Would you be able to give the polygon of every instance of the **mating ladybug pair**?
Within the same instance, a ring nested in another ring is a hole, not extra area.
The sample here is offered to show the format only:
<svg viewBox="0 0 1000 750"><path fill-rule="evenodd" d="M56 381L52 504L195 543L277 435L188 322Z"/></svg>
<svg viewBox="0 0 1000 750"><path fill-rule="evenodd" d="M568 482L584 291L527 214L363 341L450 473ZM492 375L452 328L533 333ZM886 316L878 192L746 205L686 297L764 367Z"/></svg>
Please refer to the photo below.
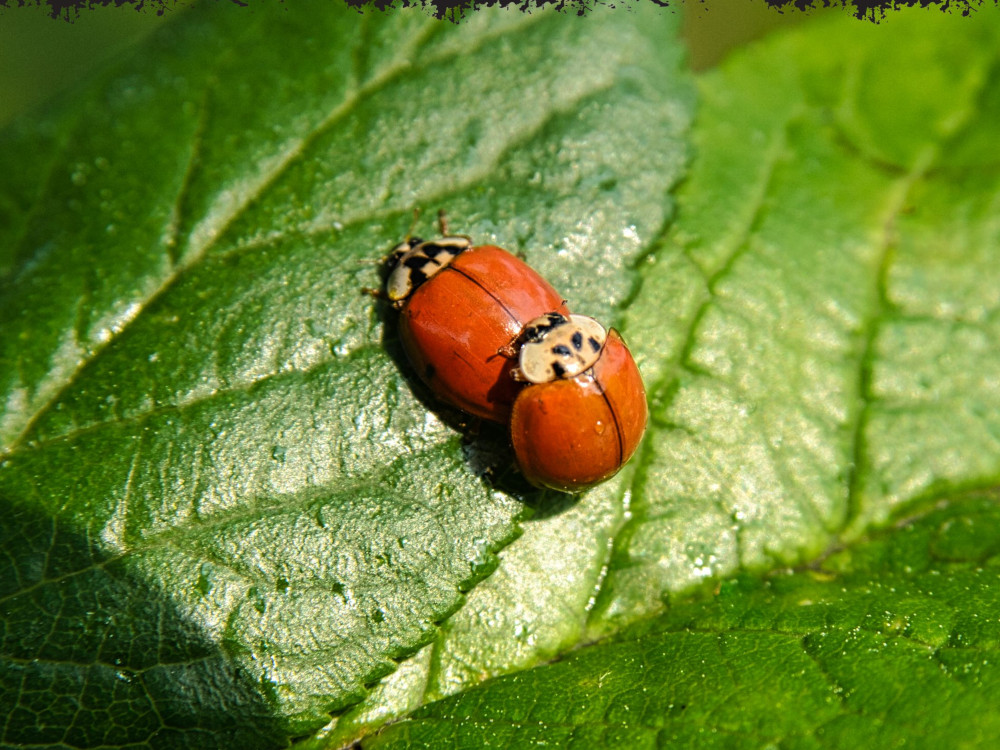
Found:
<svg viewBox="0 0 1000 750"><path fill-rule="evenodd" d="M404 350L422 380L443 400L470 414L508 425L519 470L533 484L573 493L611 477L631 458L646 427L647 410L644 386L631 354L616 331L608 331L594 319L570 313L560 295L539 274L518 258L497 246L474 246L467 236L449 236L441 218L442 239L427 241L409 237L391 253L385 295L400 312L399 331Z"/></svg>

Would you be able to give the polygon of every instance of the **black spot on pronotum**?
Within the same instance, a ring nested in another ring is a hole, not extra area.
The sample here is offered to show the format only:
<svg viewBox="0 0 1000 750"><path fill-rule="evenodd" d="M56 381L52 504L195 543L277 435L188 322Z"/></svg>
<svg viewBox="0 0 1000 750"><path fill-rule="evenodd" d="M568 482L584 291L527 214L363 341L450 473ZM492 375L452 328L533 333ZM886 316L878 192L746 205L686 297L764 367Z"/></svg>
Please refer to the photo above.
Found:
<svg viewBox="0 0 1000 750"><path fill-rule="evenodd" d="M596 339L592 337L588 337L588 341L592 349L595 353L599 352L601 348L600 342Z"/></svg>
<svg viewBox="0 0 1000 750"><path fill-rule="evenodd" d="M567 346L560 344L551 347L551 353L561 356L567 357L571 355L571 352Z"/></svg>
<svg viewBox="0 0 1000 750"><path fill-rule="evenodd" d="M561 364L557 362L552 362L552 369L556 377L560 378L564 377L565 373L565 368Z"/></svg>
<svg viewBox="0 0 1000 750"><path fill-rule="evenodd" d="M579 350L582 348L583 340L583 336L581 332L577 331L572 335L571 340L572 344L575 349Z"/></svg>
<svg viewBox="0 0 1000 750"><path fill-rule="evenodd" d="M522 339L528 343L537 343L550 331L559 325L565 323L567 319L561 314L556 312L552 312L544 315L546 322L539 323L525 328L522 334Z"/></svg>
<svg viewBox="0 0 1000 750"><path fill-rule="evenodd" d="M414 289L426 281L428 277L421 267L419 268L415 268L411 266L407 266L410 268L410 285L412 289Z"/></svg>
<svg viewBox="0 0 1000 750"><path fill-rule="evenodd" d="M445 246L434 243L428 243L421 249L429 258L435 258L439 255L443 254L452 255L457 255L456 248L448 246Z"/></svg>
<svg viewBox="0 0 1000 750"><path fill-rule="evenodd" d="M529 343L536 343L540 341L543 336L550 328L543 325L534 325L536 326L531 326L525 329L524 334L525 341Z"/></svg>

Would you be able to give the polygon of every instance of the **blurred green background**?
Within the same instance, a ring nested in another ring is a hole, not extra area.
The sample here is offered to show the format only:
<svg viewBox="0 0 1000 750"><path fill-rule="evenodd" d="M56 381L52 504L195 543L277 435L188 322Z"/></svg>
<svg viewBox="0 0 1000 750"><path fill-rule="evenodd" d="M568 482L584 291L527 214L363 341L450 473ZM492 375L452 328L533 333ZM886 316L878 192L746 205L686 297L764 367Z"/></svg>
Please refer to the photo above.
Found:
<svg viewBox="0 0 1000 750"><path fill-rule="evenodd" d="M138 11L137 3L118 6L98 6L67 11L61 18L51 19L49 6L32 4L0 9L0 126L64 90L69 89L91 72L126 52L159 26L183 11L185 4L170 5L161 16L148 7ZM808 14L793 9L781 12L769 6L762 0L689 0L675 3L667 12L682 11L693 66L698 70L712 66L729 51L777 26L802 22ZM220 2L219 12L250 13L253 9Z"/></svg>

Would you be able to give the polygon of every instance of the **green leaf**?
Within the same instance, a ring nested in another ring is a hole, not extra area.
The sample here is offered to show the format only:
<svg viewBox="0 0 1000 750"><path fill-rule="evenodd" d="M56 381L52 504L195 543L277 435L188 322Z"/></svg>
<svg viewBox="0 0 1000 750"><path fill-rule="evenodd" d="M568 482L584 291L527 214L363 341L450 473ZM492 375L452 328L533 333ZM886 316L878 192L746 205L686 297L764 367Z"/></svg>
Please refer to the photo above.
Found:
<svg viewBox="0 0 1000 750"><path fill-rule="evenodd" d="M497 441L464 446L453 417L413 382L397 346L391 314L358 289L379 283L374 261L405 233L413 207L448 209L453 229L521 252L567 296L573 308L606 318L632 293L634 268L673 211L666 191L682 176L692 91L679 70L676 18L660 11L602 14L587 21L551 12L480 12L459 26L414 12L359 15L347 6L317 3L292 13L275 3L246 10L194 9L160 31L138 54L48 114L0 133L0 273L0 452L3 743L111 746L148 742L162 747L271 746L320 726L437 633L437 626L496 564L494 552L513 538L526 505L479 476Z"/></svg>
<svg viewBox="0 0 1000 750"><path fill-rule="evenodd" d="M679 194L676 221L642 267L642 287L622 312L622 328L651 390L652 424L640 454L626 473L572 505L525 523L525 534L505 550L500 567L444 626L440 637L325 735L331 748L430 701L465 689L488 677L530 667L657 612L722 577L801 563L929 502L1000 483L1000 329L1000 227L996 220L1000 189L994 144L1000 135L1000 62L996 27L987 19L901 11L879 27L842 17L818 18L734 57L699 80L700 107L692 134L697 153Z"/></svg>
<svg viewBox="0 0 1000 750"><path fill-rule="evenodd" d="M659 294L639 295L625 326L650 374L656 439L648 440L632 497L632 515L616 536L608 576L590 620L594 634L652 608L650 596L685 589L707 576L797 562L883 522L912 503L1000 482L998 419L1000 354L983 342L995 337L1000 267L992 261L1000 236L994 216L1000 182L990 141L998 132L997 28L986 21L904 12L883 28L838 17L777 39L700 80L703 109L695 140L699 153L670 239L643 287ZM672 322L682 334L658 340L648 322L662 316L663 278L689 280Z"/></svg>
<svg viewBox="0 0 1000 750"><path fill-rule="evenodd" d="M916 520L835 553L815 569L763 579L743 577L723 585L714 597L673 608L669 613L573 654L554 664L503 677L425 707L363 744L365 748L524 747L539 743L559 747L842 748L855 747L995 747L1000 738L1000 719L994 707L1000 684L1000 613L996 593L1000 585L1000 506L995 495L952 502Z"/></svg>

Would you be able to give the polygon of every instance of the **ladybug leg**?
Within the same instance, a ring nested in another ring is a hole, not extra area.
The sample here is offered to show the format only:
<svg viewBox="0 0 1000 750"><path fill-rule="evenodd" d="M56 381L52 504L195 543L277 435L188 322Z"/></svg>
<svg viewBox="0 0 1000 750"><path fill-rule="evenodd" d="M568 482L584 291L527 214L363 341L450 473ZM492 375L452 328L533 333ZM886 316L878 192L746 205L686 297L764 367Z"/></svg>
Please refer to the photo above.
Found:
<svg viewBox="0 0 1000 750"><path fill-rule="evenodd" d="M467 437L472 438L478 437L481 431L482 425L482 419L478 417L471 417L463 426Z"/></svg>
<svg viewBox="0 0 1000 750"><path fill-rule="evenodd" d="M510 370L510 374L512 378L515 382L528 382L528 378L524 374L520 367L515 367Z"/></svg>
<svg viewBox="0 0 1000 750"><path fill-rule="evenodd" d="M520 349L519 342L521 342L524 335L524 330L515 337L510 339L508 343L498 348L497 354L505 357L509 359L513 359L517 358Z"/></svg>
<svg viewBox="0 0 1000 750"><path fill-rule="evenodd" d="M413 232L417 224L419 218L420 212L420 207L415 207L413 211L413 217L409 227L404 238L405 243L409 244L409 241L413 235Z"/></svg>
<svg viewBox="0 0 1000 750"><path fill-rule="evenodd" d="M497 354L509 359L512 359L516 357L518 351L515 345L517 340L515 339L509 343L497 349Z"/></svg>
<svg viewBox="0 0 1000 750"><path fill-rule="evenodd" d="M362 287L359 291L363 295L369 296L379 301L389 303L394 309L400 309L405 301L406 300L392 300L383 289L379 289L366 287Z"/></svg>
<svg viewBox="0 0 1000 750"><path fill-rule="evenodd" d="M503 460L487 465L482 471L481 476L486 482L495 487L503 485L509 484L509 477L517 477L519 474L515 463L508 460Z"/></svg>

